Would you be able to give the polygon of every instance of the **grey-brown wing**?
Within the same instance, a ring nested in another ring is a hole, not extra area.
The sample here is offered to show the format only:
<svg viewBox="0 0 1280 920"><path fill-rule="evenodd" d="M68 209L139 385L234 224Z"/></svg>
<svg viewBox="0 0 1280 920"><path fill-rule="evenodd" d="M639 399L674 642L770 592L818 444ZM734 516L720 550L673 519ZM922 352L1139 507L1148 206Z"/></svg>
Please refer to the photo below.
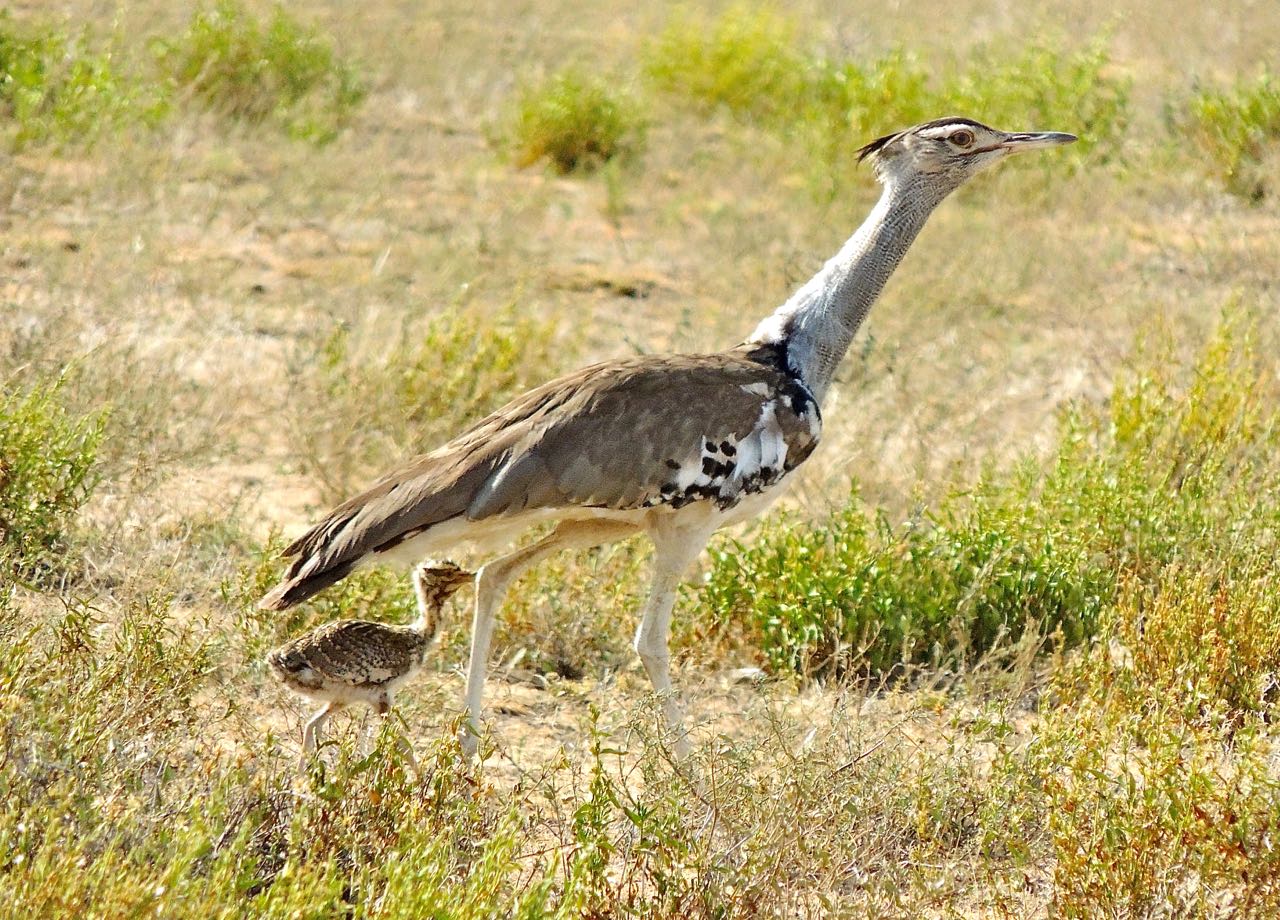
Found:
<svg viewBox="0 0 1280 920"><path fill-rule="evenodd" d="M584 507L627 509L711 499L727 507L748 492L760 489L805 458L818 440L818 408L806 390L774 366L738 352L708 355L652 356L614 361L589 367L525 394L438 450L403 467L336 509L285 551L297 557L282 582L259 603L267 609L285 609L346 576L366 555L384 551L446 520L461 517L476 521L530 509Z"/></svg>
<svg viewBox="0 0 1280 920"><path fill-rule="evenodd" d="M466 515L474 520L536 508L582 506L621 510L709 500L729 508L744 495L768 486L810 455L820 434L818 409L806 391L772 368L724 355L713 355L656 366L612 386L597 388L566 404L565 411L552 423L529 434L491 474L468 507Z"/></svg>
<svg viewBox="0 0 1280 920"><path fill-rule="evenodd" d="M343 503L286 548L282 555L296 557L279 584L258 603L264 609L286 609L342 579L369 553L383 551L439 523L463 515L474 496L523 435L576 390L577 379L592 371L590 367L569 378L562 378L524 394L445 445L394 470L361 493Z"/></svg>

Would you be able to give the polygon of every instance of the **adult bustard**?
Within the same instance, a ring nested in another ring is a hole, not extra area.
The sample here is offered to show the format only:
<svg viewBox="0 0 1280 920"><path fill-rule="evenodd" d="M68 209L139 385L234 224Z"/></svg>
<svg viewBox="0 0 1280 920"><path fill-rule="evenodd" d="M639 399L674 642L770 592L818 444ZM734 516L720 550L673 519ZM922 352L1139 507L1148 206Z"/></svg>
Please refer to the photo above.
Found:
<svg viewBox="0 0 1280 920"><path fill-rule="evenodd" d="M409 562L465 541L484 553L505 547L533 524L559 521L549 536L491 561L479 568L466 696L469 724L461 743L474 755L490 641L504 589L526 568L560 549L588 547L645 531L655 546L651 586L633 644L663 705L679 756L689 747L669 675L668 627L678 584L716 529L761 513L820 440L822 404L837 366L869 309L936 205L967 179L1012 153L1070 143L1076 138L1064 133L1006 133L965 118L947 117L874 140L859 151L861 159L872 159L884 193L864 224L820 271L759 326L743 345L715 354L648 356L610 360L554 380L519 397L444 445L400 467L340 506L286 549L295 558L282 582L260 601L268 609L286 609L341 579L358 566L386 560Z"/></svg>
<svg viewBox="0 0 1280 920"><path fill-rule="evenodd" d="M419 616L411 626L398 626L361 620L340 620L322 625L274 650L267 657L267 663L278 678L295 693L326 704L308 721L303 734L303 767L308 754L315 750L319 732L332 714L351 704L364 703L386 717L393 704L396 691L419 671L439 629L441 608L450 596L473 578L473 574L450 562L427 561L417 567L414 574ZM405 748L409 760L416 768L411 749Z"/></svg>

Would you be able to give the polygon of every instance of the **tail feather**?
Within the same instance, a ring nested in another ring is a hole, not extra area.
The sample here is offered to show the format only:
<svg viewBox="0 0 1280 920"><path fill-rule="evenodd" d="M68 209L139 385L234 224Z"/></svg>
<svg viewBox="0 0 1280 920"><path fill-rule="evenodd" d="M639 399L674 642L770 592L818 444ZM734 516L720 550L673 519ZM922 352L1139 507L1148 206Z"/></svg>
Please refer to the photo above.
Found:
<svg viewBox="0 0 1280 920"><path fill-rule="evenodd" d="M354 567L354 563L343 563L327 570L305 574L298 574L289 576L264 596L257 605L260 609L277 611L284 610L301 602L325 589L348 575Z"/></svg>

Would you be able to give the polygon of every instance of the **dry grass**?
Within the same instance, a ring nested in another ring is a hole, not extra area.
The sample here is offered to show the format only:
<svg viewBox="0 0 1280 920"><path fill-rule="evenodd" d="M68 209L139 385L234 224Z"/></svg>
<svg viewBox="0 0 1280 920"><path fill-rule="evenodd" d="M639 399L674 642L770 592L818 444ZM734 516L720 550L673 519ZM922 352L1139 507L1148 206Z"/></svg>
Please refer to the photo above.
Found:
<svg viewBox="0 0 1280 920"><path fill-rule="evenodd" d="M5 411L62 380L43 418L103 425L86 506L42 545L59 577L0 589L0 914L215 915L538 916L1272 916L1280 894L1273 840L1280 809L1275 753L1275 385L1280 217L1275 196L1236 196L1181 121L1199 87L1249 86L1280 31L1280 10L1130 3L1104 13L1090 5L938 3L870 16L848 4L795 4L792 43L806 61L884 60L904 48L940 87L980 70L984 54L1039 44L1055 17L1071 16L1070 54L1105 34L1108 77L1129 88L1128 118L1108 153L1071 170L1050 157L1014 164L964 190L937 213L856 342L827 413L827 441L792 494L787 513L828 533L853 514L884 518L891 533L949 507L963 525L980 476L999 515L947 531L960 550L920 562L883 543L892 595L950 628L945 591L978 585L955 606L1004 615L1056 567L962 573L983 533L1013 542L1030 534L1064 577L1109 573L1075 645L1002 635L951 657L913 648L908 667L848 668L848 681L798 679L766 629L770 602L811 611L784 590L815 571L785 564L753 604L690 587L678 611L679 680L698 728L699 755L688 769L667 762L628 642L645 555L639 544L552 563L519 584L496 647L491 760L483 778L466 771L448 737L458 710L467 616L457 609L434 671L405 695L404 724L430 779L410 781L384 738L385 759L365 759L344 727L323 771L292 781L299 709L266 680L260 650L301 624L342 612L397 617L410 606L403 582L373 573L287 619L261 620L247 600L274 573L262 550L401 454L424 448L519 387L592 359L641 351L716 348L737 340L838 246L874 200L870 176L765 124L645 88L641 59L674 16L670 8L550 1L419 6L316 4L303 19L368 96L324 130L325 147L290 138L293 114L249 127L178 103L157 127L118 116L87 145L25 137L0 175L0 373ZM570 178L515 167L489 140L527 74L557 73L565 63L636 80L648 126L644 148L626 168ZM193 20L184 4L16 4L11 19L77 36L135 80L156 72L152 35L182 36ZM720 549L757 568L787 530L774 523ZM732 684L729 668L773 661L764 686ZM831 604L859 596L848 566L832 568ZM1044 476L1066 486L1033 510ZM1215 338L1223 311L1249 317ZM843 507L854 479L863 504ZM1000 125L1072 130L1074 123Z"/></svg>

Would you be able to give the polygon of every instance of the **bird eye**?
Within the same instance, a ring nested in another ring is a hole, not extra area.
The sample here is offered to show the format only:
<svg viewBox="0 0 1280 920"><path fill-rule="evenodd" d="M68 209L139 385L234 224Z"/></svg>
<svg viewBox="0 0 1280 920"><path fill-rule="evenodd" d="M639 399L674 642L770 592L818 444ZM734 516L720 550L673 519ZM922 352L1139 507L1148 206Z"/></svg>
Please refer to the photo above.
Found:
<svg viewBox="0 0 1280 920"><path fill-rule="evenodd" d="M954 144L961 147L970 147L974 141L974 135L971 131L965 130L960 130L952 133L948 139Z"/></svg>

